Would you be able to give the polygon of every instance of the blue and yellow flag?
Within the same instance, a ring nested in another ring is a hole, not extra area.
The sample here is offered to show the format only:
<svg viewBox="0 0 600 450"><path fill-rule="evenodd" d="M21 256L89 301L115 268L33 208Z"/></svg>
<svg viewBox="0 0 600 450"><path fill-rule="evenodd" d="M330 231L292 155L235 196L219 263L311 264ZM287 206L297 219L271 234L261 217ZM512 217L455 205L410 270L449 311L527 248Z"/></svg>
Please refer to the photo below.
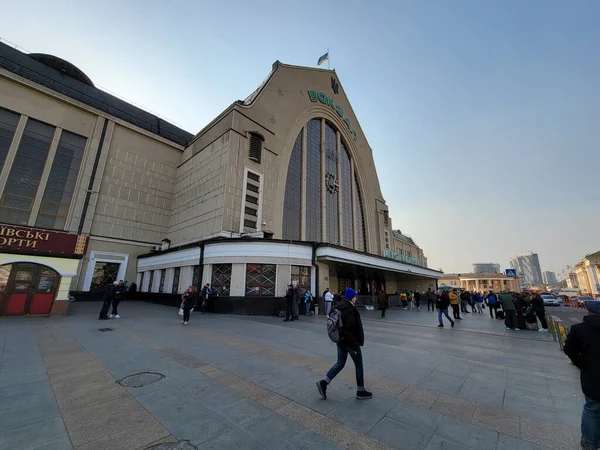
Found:
<svg viewBox="0 0 600 450"><path fill-rule="evenodd" d="M328 56L328 51L327 53L321 56L318 60L318 66L319 66L330 58Z"/></svg>

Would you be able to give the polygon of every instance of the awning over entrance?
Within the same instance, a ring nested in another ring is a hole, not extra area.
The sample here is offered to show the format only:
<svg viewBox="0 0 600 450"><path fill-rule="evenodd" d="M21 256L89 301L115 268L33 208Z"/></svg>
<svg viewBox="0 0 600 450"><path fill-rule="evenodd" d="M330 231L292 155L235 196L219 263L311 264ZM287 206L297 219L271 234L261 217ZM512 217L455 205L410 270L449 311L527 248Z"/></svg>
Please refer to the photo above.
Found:
<svg viewBox="0 0 600 450"><path fill-rule="evenodd" d="M335 247L319 247L316 251L317 260L324 261L331 261L362 266L402 274L414 275L425 278L439 279L443 274L442 272L422 267L415 266L368 254L350 251Z"/></svg>

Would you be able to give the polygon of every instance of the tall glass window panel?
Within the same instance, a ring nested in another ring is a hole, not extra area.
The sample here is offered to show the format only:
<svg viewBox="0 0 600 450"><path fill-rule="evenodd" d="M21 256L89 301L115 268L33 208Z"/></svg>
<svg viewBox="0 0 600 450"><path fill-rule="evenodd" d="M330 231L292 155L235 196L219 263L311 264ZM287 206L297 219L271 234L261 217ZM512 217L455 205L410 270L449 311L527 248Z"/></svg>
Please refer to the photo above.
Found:
<svg viewBox="0 0 600 450"><path fill-rule="evenodd" d="M354 248L353 227L352 198L352 193L351 166L350 157L343 142L342 141L340 154L341 174L340 186L341 188L341 204L343 223L343 239L342 246L349 248Z"/></svg>
<svg viewBox="0 0 600 450"><path fill-rule="evenodd" d="M337 187L338 180L337 146L337 139L335 129L328 123L326 123L325 134L325 143L326 175L326 183L325 187L326 191L326 199L327 241L333 244L339 245L339 232L338 197L339 191Z"/></svg>
<svg viewBox="0 0 600 450"><path fill-rule="evenodd" d="M0 199L0 216L3 222L19 225L27 225L43 170L45 165L55 128L35 120L29 119L27 123L13 164L11 168L5 188Z"/></svg>
<svg viewBox="0 0 600 450"><path fill-rule="evenodd" d="M247 296L275 296L276 265L266 264L247 264L245 294Z"/></svg>
<svg viewBox="0 0 600 450"><path fill-rule="evenodd" d="M303 295L306 291L311 289L311 276L312 266L301 266L291 265L291 281L296 283L299 290L299 294ZM314 292L312 296L316 296Z"/></svg>
<svg viewBox="0 0 600 450"><path fill-rule="evenodd" d="M283 231L282 235L284 240L300 240L301 234L301 208L302 204L301 199L302 161L302 129L297 137L295 144L292 151L288 168L284 204Z"/></svg>
<svg viewBox="0 0 600 450"><path fill-rule="evenodd" d="M366 237L363 205L363 201L359 185L358 184L358 179L355 173L355 191L354 195L356 206L355 226L357 233L357 239L355 249L361 251L366 251Z"/></svg>
<svg viewBox="0 0 600 450"><path fill-rule="evenodd" d="M2 172L15 132L20 116L17 114L0 108L0 173Z"/></svg>
<svg viewBox="0 0 600 450"><path fill-rule="evenodd" d="M212 268L211 287L216 295L221 296L229 296L230 294L231 279L232 269L232 264L214 264Z"/></svg>
<svg viewBox="0 0 600 450"><path fill-rule="evenodd" d="M63 130L60 139L46 186L35 225L38 227L54 229L64 229L67 216L74 191L87 139L77 135Z"/></svg>
<svg viewBox="0 0 600 450"><path fill-rule="evenodd" d="M321 241L321 198L322 186L321 163L321 137L321 119L313 119L308 122L307 127L307 137L306 154L307 163L306 186L306 209L305 213L306 221L306 235L308 241Z"/></svg>

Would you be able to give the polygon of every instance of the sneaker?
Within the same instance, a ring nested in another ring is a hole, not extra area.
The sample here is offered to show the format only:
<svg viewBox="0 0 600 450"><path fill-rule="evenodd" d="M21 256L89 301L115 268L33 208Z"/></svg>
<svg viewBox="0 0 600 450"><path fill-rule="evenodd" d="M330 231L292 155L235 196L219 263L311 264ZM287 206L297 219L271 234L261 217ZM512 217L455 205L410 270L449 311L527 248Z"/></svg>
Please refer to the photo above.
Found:
<svg viewBox="0 0 600 450"><path fill-rule="evenodd" d="M187 325L188 324L187 320L185 323L184 321L184 325Z"/></svg>
<svg viewBox="0 0 600 450"><path fill-rule="evenodd" d="M116 317L112 314L111 314L107 317L111 318Z"/></svg>
<svg viewBox="0 0 600 450"><path fill-rule="evenodd" d="M116 319L120 319L120 314L119 316L118 314L114 316Z"/></svg>
<svg viewBox="0 0 600 450"><path fill-rule="evenodd" d="M507 330L511 328L505 326L505 327Z"/></svg>
<svg viewBox="0 0 600 450"><path fill-rule="evenodd" d="M180 324L184 324L186 322L182 321L181 320Z"/></svg>
<svg viewBox="0 0 600 450"><path fill-rule="evenodd" d="M454 327L455 326L455 322L452 322L451 325L451 327Z"/></svg>
<svg viewBox="0 0 600 450"><path fill-rule="evenodd" d="M370 392L366 390L362 390L364 391L357 391L356 398L360 400L367 399L371 399L373 396L374 395Z"/></svg>
<svg viewBox="0 0 600 450"><path fill-rule="evenodd" d="M518 331L521 329L519 328L514 328L514 330Z"/></svg>
<svg viewBox="0 0 600 450"><path fill-rule="evenodd" d="M316 383L319 394L321 395L323 399L327 399L326 390L327 392L327 383L325 380L321 380Z"/></svg>
<svg viewBox="0 0 600 450"><path fill-rule="evenodd" d="M442 324L438 325L438 327L445 327L443 326L445 325Z"/></svg>

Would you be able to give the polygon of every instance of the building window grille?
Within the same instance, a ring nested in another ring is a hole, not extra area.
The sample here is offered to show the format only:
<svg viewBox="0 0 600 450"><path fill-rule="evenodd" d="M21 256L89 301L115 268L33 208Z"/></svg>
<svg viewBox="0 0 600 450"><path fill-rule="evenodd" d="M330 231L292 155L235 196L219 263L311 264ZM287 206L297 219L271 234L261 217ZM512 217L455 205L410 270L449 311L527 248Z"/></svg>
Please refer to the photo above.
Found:
<svg viewBox="0 0 600 450"><path fill-rule="evenodd" d="M159 285L158 293L163 293L164 287L165 277L166 273L166 269L161 269Z"/></svg>
<svg viewBox="0 0 600 450"><path fill-rule="evenodd" d="M276 265L268 264L247 264L246 271L246 277L245 296L275 296Z"/></svg>
<svg viewBox="0 0 600 450"><path fill-rule="evenodd" d="M118 281L118 275L120 267L120 263L100 262L95 262L94 270L90 287L90 291L94 291L101 290L108 285L112 285L116 281Z"/></svg>
<svg viewBox="0 0 600 450"><path fill-rule="evenodd" d="M259 202L261 187L261 175L247 170L246 183L246 203L242 206L243 210L242 231L247 233L257 231L258 229Z"/></svg>
<svg viewBox="0 0 600 450"><path fill-rule="evenodd" d="M298 288L301 295L307 290L311 289L311 266L301 266L291 265L291 279L292 283L295 282Z"/></svg>
<svg viewBox="0 0 600 450"><path fill-rule="evenodd" d="M262 156L263 138L259 134L253 133L249 133L249 158L253 161L258 162L256 163L261 163Z"/></svg>
<svg viewBox="0 0 600 450"><path fill-rule="evenodd" d="M212 269L211 286L215 294L219 296L230 296L230 290L232 270L232 264L214 264Z"/></svg>
<svg viewBox="0 0 600 450"><path fill-rule="evenodd" d="M152 269L149 274L149 278L148 291L146 291L150 293L152 292L153 284L154 272Z"/></svg>
<svg viewBox="0 0 600 450"><path fill-rule="evenodd" d="M173 282L172 287L172 293L175 294L179 293L179 289L180 273L181 268L177 266L174 270Z"/></svg>
<svg viewBox="0 0 600 450"><path fill-rule="evenodd" d="M1 173L10 147L20 118L18 114L0 108L0 173Z"/></svg>

